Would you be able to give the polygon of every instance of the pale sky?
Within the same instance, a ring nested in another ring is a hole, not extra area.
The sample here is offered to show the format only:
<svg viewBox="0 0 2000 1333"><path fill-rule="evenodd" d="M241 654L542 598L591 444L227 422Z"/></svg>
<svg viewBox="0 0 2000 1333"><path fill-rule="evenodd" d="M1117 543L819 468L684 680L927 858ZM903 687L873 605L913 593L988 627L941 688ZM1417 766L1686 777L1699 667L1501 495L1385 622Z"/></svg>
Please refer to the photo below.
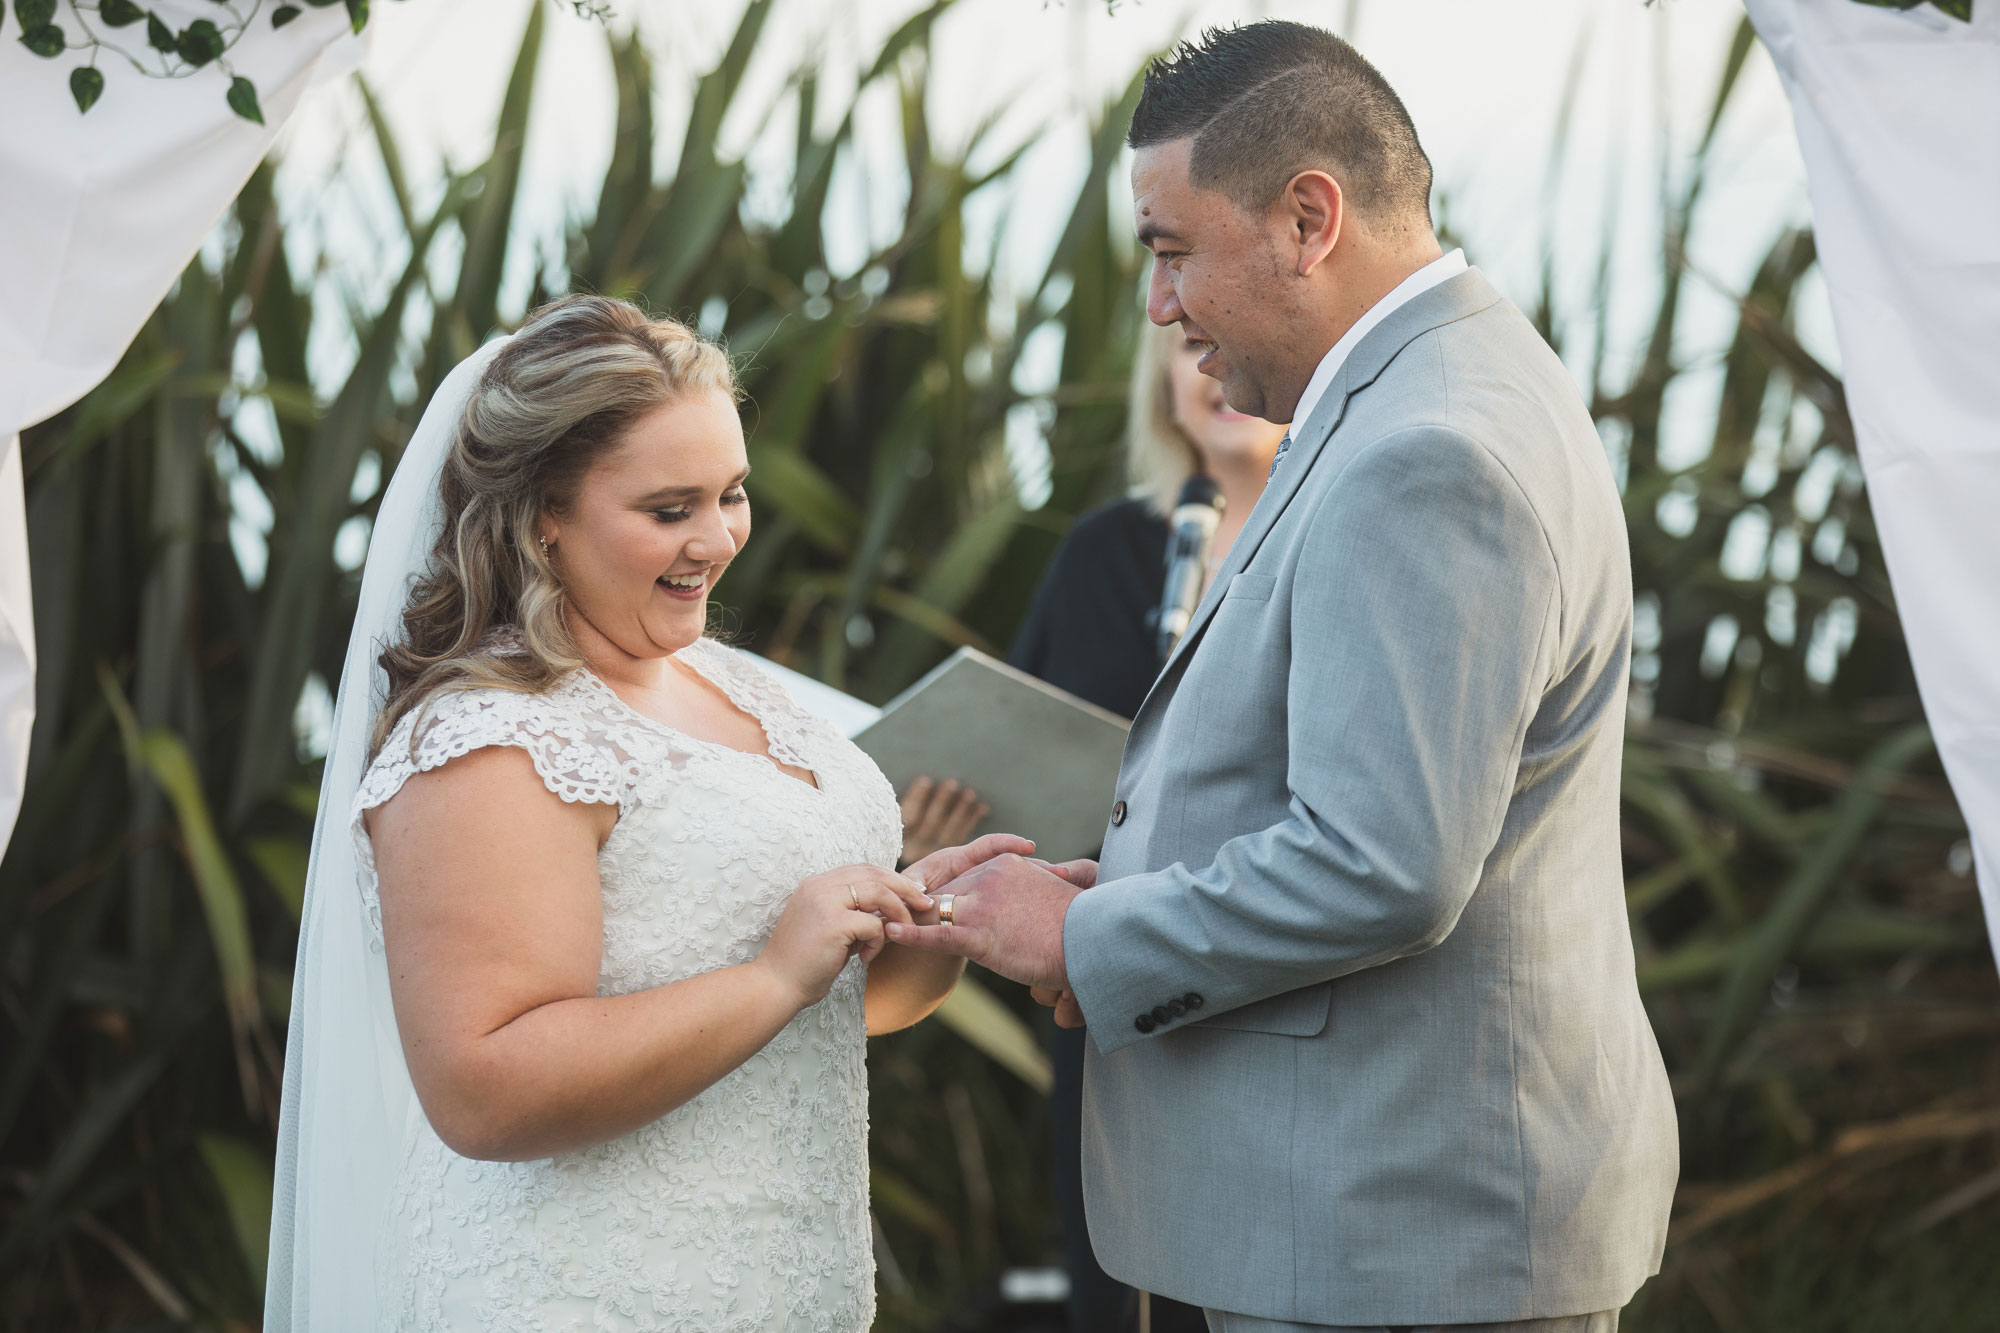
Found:
<svg viewBox="0 0 2000 1333"><path fill-rule="evenodd" d="M1008 272L1037 273L1063 221L1085 164L1087 123L1153 51L1200 27L1275 15L1328 26L1353 39L1403 95L1436 166L1441 216L1466 243L1469 258L1524 304L1551 236L1563 290L1584 291L1592 278L1609 199L1619 200L1616 261L1626 308L1613 311L1614 346L1629 342L1650 315L1650 276L1657 268L1661 125L1667 126L1666 170L1677 175L1708 111L1730 36L1743 14L1738 0L1213 0L960 0L935 29L930 108L937 142L955 147L995 115L994 157L1046 127L1051 130L1023 162L1001 255ZM483 158L529 3L550 5L523 184L521 221L554 252L565 223L588 215L610 150L614 99L602 27L546 0L414 0L375 7L364 73L384 101L413 176L436 181L441 160L468 167ZM1742 285L1773 236L1807 217L1803 172L1787 107L1767 57L1756 48L1722 127L1706 206L1690 246L1696 265L1724 285ZM395 233L357 96L343 83L313 91L281 141L287 197L310 202L323 245L347 271L385 281L402 256L377 240ZM788 161L791 112L784 106L759 123L793 69L814 59L829 115L884 37L920 6L915 0L779 0L725 138L757 163ZM614 24L639 26L655 57L662 150L675 148L695 76L716 61L742 12L742 0L613 0ZM900 141L886 85L860 116L863 167L837 186L829 226L852 264L901 208ZM1683 335L1697 361L1728 320L1722 297L1695 283ZM1579 69L1564 188L1551 195L1547 172L1555 123L1572 66ZM1836 361L1817 303L1807 310L1809 342ZM532 256L519 254L511 289L525 294Z"/></svg>
<svg viewBox="0 0 2000 1333"><path fill-rule="evenodd" d="M1678 179L1709 108L1730 37L1743 13L1737 0L1116 0L960 0L935 28L929 107L937 143L953 149L995 115L994 157L1047 129L1020 166L1001 255L1007 273L1037 275L1056 239L1087 161L1087 125L1150 54L1201 27L1276 16L1327 26L1352 39L1402 94L1436 167L1439 213L1502 290L1526 305L1551 243L1560 289L1575 296L1590 290L1608 212L1614 217L1612 346L1629 354L1650 321L1658 252L1660 174ZM412 0L375 6L363 69L399 134L408 171L433 197L444 160L466 169L484 158L529 4L550 4L518 222L553 255L568 224L587 218L611 150L614 98L603 28L548 0ZM358 96L344 80L314 89L280 139L281 191L302 262L323 254L336 281L363 295L380 292L406 260ZM1754 49L1721 134L1690 250L1695 265L1723 286L1741 288L1774 237L1808 217L1802 162L1777 77L1761 48ZM791 112L781 104L759 124L789 75L811 57L830 115L885 36L921 7L917 0L779 0L725 139L760 164L788 162ZM661 100L655 115L663 153L676 148L696 75L711 68L734 30L745 0L612 0L616 25L638 25L650 43ZM827 226L849 253L829 256L837 269L858 261L902 207L899 139L890 89L881 87L859 116L862 168L837 181ZM1662 454L1668 463L1692 463L1705 443L1732 306L1700 281L1688 289L1678 338L1682 362L1695 368L1668 399ZM1579 69L1563 188L1550 192L1547 171L1554 128L1572 68ZM1801 295L1807 346L1837 367L1823 290L1810 282ZM1051 386L1058 346L1032 348L1016 385L1034 393ZM326 320L314 356L335 383L351 354ZM237 545L247 565L262 565L257 516L244 515ZM1010 420L1009 448L1031 504L1034 440L1016 449ZM524 248L509 275L514 302L525 300L534 254ZM365 550L366 528L342 535L349 564ZM984 254L991 234L968 236L968 253ZM765 172L766 198L780 172Z"/></svg>

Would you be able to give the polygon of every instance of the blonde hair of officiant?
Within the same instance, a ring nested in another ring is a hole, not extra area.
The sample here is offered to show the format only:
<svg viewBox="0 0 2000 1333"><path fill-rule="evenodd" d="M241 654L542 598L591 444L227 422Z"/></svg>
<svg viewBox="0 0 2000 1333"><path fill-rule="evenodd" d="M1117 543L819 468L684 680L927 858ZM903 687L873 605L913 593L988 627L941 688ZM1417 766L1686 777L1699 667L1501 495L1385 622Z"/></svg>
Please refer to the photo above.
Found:
<svg viewBox="0 0 2000 1333"><path fill-rule="evenodd" d="M1195 443L1175 418L1169 359L1184 340L1179 328L1146 325L1139 339L1129 383L1129 405L1126 435L1127 477L1132 494L1142 498L1163 518L1171 513L1183 483L1202 467Z"/></svg>

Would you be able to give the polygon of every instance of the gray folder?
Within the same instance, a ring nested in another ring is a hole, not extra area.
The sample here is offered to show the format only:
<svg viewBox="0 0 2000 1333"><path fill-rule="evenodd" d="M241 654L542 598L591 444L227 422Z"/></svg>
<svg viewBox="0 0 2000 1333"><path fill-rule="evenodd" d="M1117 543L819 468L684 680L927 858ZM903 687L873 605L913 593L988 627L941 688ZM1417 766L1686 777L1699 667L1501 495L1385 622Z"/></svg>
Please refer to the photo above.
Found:
<svg viewBox="0 0 2000 1333"><path fill-rule="evenodd" d="M1010 832L1035 840L1038 856L1055 862L1093 855L1104 837L1129 722L975 650L964 647L886 706L881 716L852 738L878 764L900 794L915 777L951 778L976 789L991 811L980 832Z"/></svg>

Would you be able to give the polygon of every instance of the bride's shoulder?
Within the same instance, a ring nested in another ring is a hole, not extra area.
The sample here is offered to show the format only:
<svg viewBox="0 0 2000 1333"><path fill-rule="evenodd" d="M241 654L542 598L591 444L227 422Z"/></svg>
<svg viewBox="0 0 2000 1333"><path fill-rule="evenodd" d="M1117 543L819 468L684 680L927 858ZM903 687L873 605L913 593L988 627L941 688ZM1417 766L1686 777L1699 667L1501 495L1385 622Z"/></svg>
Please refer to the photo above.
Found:
<svg viewBox="0 0 2000 1333"><path fill-rule="evenodd" d="M410 706L391 729L369 767L357 799L357 810L387 802L414 774L440 768L455 759L489 747L512 747L524 750L545 786L565 800L617 804L622 800L633 766L627 751L592 713L589 696L574 672L545 689L535 691L484 683L461 683L443 688Z"/></svg>

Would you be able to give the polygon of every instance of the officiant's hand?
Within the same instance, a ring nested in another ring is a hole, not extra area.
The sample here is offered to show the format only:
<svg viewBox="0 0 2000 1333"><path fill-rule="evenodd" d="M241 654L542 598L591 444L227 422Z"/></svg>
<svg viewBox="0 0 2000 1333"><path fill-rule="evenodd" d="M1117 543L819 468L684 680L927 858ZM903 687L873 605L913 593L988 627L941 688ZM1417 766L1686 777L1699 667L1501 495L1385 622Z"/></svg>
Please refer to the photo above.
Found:
<svg viewBox="0 0 2000 1333"><path fill-rule="evenodd" d="M952 896L952 920L935 926L890 922L886 928L892 942L913 949L958 954L1013 980L1037 987L1068 990L1063 951L1063 922L1070 902L1084 889L1052 867L1013 853L990 858L945 884L925 876L923 880L941 904L946 893Z"/></svg>
<svg viewBox="0 0 2000 1333"><path fill-rule="evenodd" d="M907 867L939 851L965 842L989 813L989 807L979 799L978 792L951 779L935 782L925 775L915 778L901 796L900 809L904 830L902 861Z"/></svg>

